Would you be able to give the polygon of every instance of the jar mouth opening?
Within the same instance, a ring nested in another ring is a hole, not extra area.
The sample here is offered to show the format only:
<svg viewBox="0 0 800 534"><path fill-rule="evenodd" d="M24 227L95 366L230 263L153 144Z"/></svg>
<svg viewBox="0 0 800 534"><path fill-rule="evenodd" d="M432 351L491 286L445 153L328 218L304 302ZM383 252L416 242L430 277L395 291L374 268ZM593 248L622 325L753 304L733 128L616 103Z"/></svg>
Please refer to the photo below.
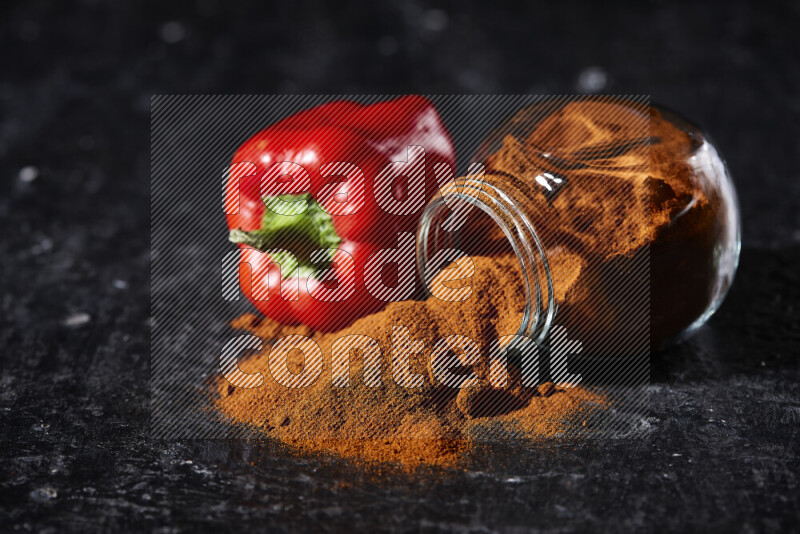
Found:
<svg viewBox="0 0 800 534"><path fill-rule="evenodd" d="M460 190L435 197L428 205L423 213L417 235L417 271L426 285L436 273L429 271L430 259L439 251L449 247L471 256L493 256L513 252L519 267L524 293L524 309L520 325L516 335L532 339L537 345L546 339L555 314L555 307L553 285L547 258L532 225L521 208L502 192L484 182L472 183L468 180ZM464 235L467 226L464 221L456 231L445 231L448 217L455 212L463 213L464 204L468 204L466 217L481 217L482 221L490 220L494 229L499 229L505 237L505 247L499 246L491 253L472 253L470 243L483 242L480 235Z"/></svg>

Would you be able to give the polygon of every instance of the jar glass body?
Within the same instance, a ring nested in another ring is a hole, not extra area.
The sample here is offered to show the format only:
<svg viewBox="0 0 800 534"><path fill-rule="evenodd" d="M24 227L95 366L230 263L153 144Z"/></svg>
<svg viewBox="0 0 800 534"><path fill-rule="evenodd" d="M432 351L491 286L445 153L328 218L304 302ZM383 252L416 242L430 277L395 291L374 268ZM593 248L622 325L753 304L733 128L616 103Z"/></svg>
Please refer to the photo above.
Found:
<svg viewBox="0 0 800 534"><path fill-rule="evenodd" d="M419 228L417 258L422 277L430 279L429 260L438 249L455 248L471 255L514 254L519 259L522 301L519 334L544 342L556 322L594 340L594 347L608 346L604 339L628 339L630 345L656 347L688 334L706 322L722 302L736 271L740 247L740 221L735 191L728 171L716 148L699 129L672 113L643 102L596 97L573 101L546 101L519 111L493 131L479 149L471 174L446 185L426 208Z"/></svg>

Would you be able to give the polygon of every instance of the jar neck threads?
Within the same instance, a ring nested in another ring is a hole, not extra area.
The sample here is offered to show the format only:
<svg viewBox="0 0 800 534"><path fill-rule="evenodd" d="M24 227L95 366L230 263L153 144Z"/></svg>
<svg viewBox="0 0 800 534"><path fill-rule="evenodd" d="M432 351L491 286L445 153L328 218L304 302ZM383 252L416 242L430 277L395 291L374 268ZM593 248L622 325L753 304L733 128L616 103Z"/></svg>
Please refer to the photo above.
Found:
<svg viewBox="0 0 800 534"><path fill-rule="evenodd" d="M423 213L418 231L416 256L418 272L426 283L438 273L429 271L431 257L444 248L459 249L463 233L468 226L464 224L467 218L474 215L474 208L481 210L500 228L517 257L523 282L525 303L523 316L517 335L527 337L539 345L546 339L556 313L555 293L548 259L534 226L524 209L509 195L486 181L470 178L448 183L428 205ZM448 232L451 227L457 228Z"/></svg>

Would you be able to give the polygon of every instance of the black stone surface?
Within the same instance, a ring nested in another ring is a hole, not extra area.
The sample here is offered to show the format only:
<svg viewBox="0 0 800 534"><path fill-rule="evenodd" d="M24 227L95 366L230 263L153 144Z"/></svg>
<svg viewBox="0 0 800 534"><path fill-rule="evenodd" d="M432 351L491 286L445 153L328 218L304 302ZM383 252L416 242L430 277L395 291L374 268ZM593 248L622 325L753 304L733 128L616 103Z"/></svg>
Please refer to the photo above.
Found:
<svg viewBox="0 0 800 534"><path fill-rule="evenodd" d="M800 497L800 313L800 209L800 105L799 4L735 3L687 6L642 2L623 10L567 3L502 7L408 2L395 4L311 3L250 4L204 0L187 4L35 1L0 5L0 254L2 314L0 318L0 531L424 531L798 531ZM391 92L574 92L594 89L615 93L645 93L701 123L713 136L729 163L741 196L745 238L741 266L730 296L711 323L688 342L653 356L651 431L645 439L522 450L492 450L465 472L422 471L414 474L366 471L340 459L294 457L276 444L235 441L152 442L149 436L149 100L152 93Z"/></svg>

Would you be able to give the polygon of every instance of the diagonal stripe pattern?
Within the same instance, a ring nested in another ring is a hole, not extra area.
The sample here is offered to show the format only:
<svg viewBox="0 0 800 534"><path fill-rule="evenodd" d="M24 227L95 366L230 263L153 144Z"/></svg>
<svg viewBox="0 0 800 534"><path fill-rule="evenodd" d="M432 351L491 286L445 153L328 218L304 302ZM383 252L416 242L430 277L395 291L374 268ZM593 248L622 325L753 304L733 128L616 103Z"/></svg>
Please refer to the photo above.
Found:
<svg viewBox="0 0 800 534"><path fill-rule="evenodd" d="M156 439L245 437L251 430L225 423L211 408L207 385L225 374L240 372L231 358L220 360L224 347L239 335L228 327L230 319L251 309L247 300L233 297L239 287L220 275L238 262L234 246L227 242L224 212L238 209L240 200L219 191L220 177L225 184L229 173L242 177L253 170L245 164L229 168L235 148L256 131L294 113L334 100L348 99L365 105L389 99L385 96L295 95L260 96L166 95L151 98L151 309L153 320L151 344L151 436ZM590 336L575 343L567 329L554 327L537 354L538 369L527 369L538 377L548 376L604 392L614 409L593 412L588 418L566 428L564 439L632 437L643 431L648 409L649 353L649 255L646 248L624 263L625 277L598 273L608 293L628 310L620 336ZM503 140L493 138L491 132L501 120L524 108L533 108L543 117L580 98L572 96L472 96L430 96L449 128L459 153L459 168L441 181L442 190L458 188L458 176L481 174L472 163L483 164L487 155L498 151ZM380 387L380 376L391 381L393 369L382 366L366 331L363 337L343 340L333 369L324 369L319 349L300 339L282 339L277 347L267 340L263 349L276 351L276 361L294 349L304 351L306 365L302 375L294 374L278 361L274 369L264 370L263 380L273 379L299 389L309 380L337 378L332 387L347 387L351 378L342 362L353 357L367 358L370 387ZM562 154L542 160L543 150L533 155L520 146L518 156L543 168L535 180L547 194L559 195L559 189L569 187L570 163ZM476 358L470 341L455 337L439 346L426 348L435 352L436 360L470 362ZM524 351L497 351L493 351L491 376L500 381ZM414 294L419 281L401 284L397 295L376 285L376 296L405 298ZM473 212L456 210L441 232L460 228ZM401 382L413 387L425 379L405 369L395 369ZM506 439L490 424L472 436L477 439ZM649 105L649 97L608 97L608 103L622 98L645 111ZM398 331L399 350L416 351L422 349ZM468 383L435 367L445 386ZM636 139L649 137L647 120L627 126L637 131ZM243 339L232 347L240 352L239 360L257 346ZM509 409L503 396L486 409L502 414ZM624 179L629 171L623 168L604 168L604 175ZM593 147L598 155L614 155L619 146ZM358 176L355 171L336 165L329 172ZM590 331L589 317L577 319L574 326ZM241 377L248 387L257 387L254 373ZM611 114L601 118L612 123L626 122L624 117ZM384 190L379 202L393 210L392 201ZM563 236L541 235L553 247ZM564 147L581 143L580 139L562 138ZM647 143L634 150L646 160ZM484 250L487 255L499 251L489 242ZM644 207L635 215L646 221L649 215ZM342 190L332 189L325 197L334 198ZM415 158L414 150L408 150L407 162Z"/></svg>

